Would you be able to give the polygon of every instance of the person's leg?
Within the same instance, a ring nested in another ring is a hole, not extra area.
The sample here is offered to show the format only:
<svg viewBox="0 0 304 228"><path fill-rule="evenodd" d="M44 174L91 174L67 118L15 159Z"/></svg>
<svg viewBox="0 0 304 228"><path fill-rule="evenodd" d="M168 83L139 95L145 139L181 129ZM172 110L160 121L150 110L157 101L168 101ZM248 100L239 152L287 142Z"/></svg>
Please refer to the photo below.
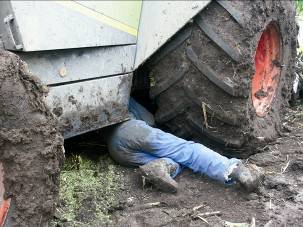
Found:
<svg viewBox="0 0 304 228"><path fill-rule="evenodd" d="M169 192L176 192L178 187L177 182L173 178L177 176L181 171L180 165L169 158L160 158L153 155L145 152L139 149L142 142L144 142L148 132L145 131L148 130L144 127L138 127L138 121L134 120L130 120L126 122L115 126L114 127L112 133L107 137L109 152L112 159L122 165L139 167L140 172L145 181L153 184L157 188L162 191Z"/></svg>
<svg viewBox="0 0 304 228"><path fill-rule="evenodd" d="M161 158L157 157L138 149L145 140L146 134L146 127L138 127L138 121L134 120L130 120L126 122L115 126L114 126L111 134L107 137L109 152L111 157L117 162L122 165L139 167L140 172L145 181L153 184L154 186L162 191L169 192L176 192L178 187L177 183L173 178L177 176L181 171L180 165L169 158Z"/></svg>
<svg viewBox="0 0 304 228"><path fill-rule="evenodd" d="M199 172L217 180L224 182L228 181L228 174L236 164L240 162L238 159L229 159L215 152L200 144L184 140L173 135L149 126L144 122L139 120L131 120L122 124L116 128L110 141L110 152L113 158L122 164L128 165L141 165L149 162L156 158L168 158L178 163L191 169L195 172Z"/></svg>
<svg viewBox="0 0 304 228"><path fill-rule="evenodd" d="M262 172L255 168L247 167L242 164L240 160L233 158L229 159L219 154L200 144L184 140L173 135L152 127L148 126L145 122L137 120L130 120L123 124L118 128L116 133L112 139L113 145L120 145L115 150L118 156L124 156L122 159L122 163L127 160L129 164L141 165L140 156L148 157L152 160L141 161L151 163L154 157L157 158L167 158L173 160L177 165L177 163L187 167L194 171L208 176L223 183L229 183L237 181L249 190L252 190L259 186L256 184L261 181L263 176ZM121 147L129 150L129 156L125 153L118 153Z"/></svg>
<svg viewBox="0 0 304 228"><path fill-rule="evenodd" d="M157 157L152 154L143 151L138 149L144 140L147 134L145 126L147 124L140 124L140 127L138 127L138 120L130 120L120 124L116 125L108 137L107 141L108 145L109 153L113 160L120 164L125 166L129 166L138 167L160 159L160 157ZM182 170L180 165L171 159L165 157L161 159L169 165L167 166L174 167L170 173L170 177L175 178Z"/></svg>
<svg viewBox="0 0 304 228"><path fill-rule="evenodd" d="M233 169L237 164L241 162L240 160L234 158L230 159L217 153L201 144L192 142L193 141L187 141L168 133L166 133L156 128L146 141L146 149L150 151L154 156L163 157L167 157L191 169L196 172L206 175L213 179L218 180L225 183L229 181L229 175Z"/></svg>
<svg viewBox="0 0 304 228"><path fill-rule="evenodd" d="M255 190L260 184L264 177L264 174L262 169L254 165L244 164L240 160L233 158L229 159L198 143L184 140L173 135L162 131L158 129L147 126L141 126L149 129L151 133L141 145L142 150L150 152L153 156L170 158L176 162L191 169L195 172L199 172L223 183L229 183L238 182L249 191Z"/></svg>

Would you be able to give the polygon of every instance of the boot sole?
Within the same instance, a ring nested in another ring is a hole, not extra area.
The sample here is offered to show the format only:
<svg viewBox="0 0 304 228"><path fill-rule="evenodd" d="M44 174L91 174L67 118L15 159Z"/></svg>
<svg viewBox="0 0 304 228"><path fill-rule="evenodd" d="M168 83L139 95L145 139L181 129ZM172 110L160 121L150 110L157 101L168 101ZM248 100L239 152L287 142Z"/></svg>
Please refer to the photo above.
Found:
<svg viewBox="0 0 304 228"><path fill-rule="evenodd" d="M152 174L150 170L147 170L144 166L140 166L139 169L142 176L146 178L146 180L152 184L158 189L164 192L173 193L177 192L178 186L177 182L172 179L172 178L156 176Z"/></svg>

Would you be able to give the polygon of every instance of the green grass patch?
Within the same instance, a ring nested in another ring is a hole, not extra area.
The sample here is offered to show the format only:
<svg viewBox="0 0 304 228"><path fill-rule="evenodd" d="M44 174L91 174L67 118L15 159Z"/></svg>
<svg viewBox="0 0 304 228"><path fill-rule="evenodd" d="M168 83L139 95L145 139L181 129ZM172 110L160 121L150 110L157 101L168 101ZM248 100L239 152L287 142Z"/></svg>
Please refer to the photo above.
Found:
<svg viewBox="0 0 304 228"><path fill-rule="evenodd" d="M72 155L67 157L63 170L61 172L59 201L56 209L55 218L51 225L56 226L101 226L111 224L111 218L108 212L109 209L117 204L117 196L123 184L122 173L117 168L117 167L108 156L102 156L94 160L85 155Z"/></svg>
<svg viewBox="0 0 304 228"><path fill-rule="evenodd" d="M295 0L296 4L296 7L297 15L302 16L303 16L303 0Z"/></svg>

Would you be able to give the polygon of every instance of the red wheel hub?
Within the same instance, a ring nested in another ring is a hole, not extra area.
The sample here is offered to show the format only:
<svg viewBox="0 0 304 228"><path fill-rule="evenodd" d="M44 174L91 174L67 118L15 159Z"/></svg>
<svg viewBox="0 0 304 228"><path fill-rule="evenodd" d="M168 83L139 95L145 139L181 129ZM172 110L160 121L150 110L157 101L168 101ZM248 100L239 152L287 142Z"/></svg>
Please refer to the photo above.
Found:
<svg viewBox="0 0 304 228"><path fill-rule="evenodd" d="M4 200L4 191L5 193L4 185L3 180L4 182L4 173L2 164L0 161L0 226L3 226L9 209L10 203L10 199L8 199Z"/></svg>
<svg viewBox="0 0 304 228"><path fill-rule="evenodd" d="M258 116L264 117L267 113L275 96L278 85L280 79L281 65L280 61L281 57L281 39L280 34L277 27L274 23L270 23L264 31L259 41L255 57L255 74L252 80L252 97L253 105Z"/></svg>

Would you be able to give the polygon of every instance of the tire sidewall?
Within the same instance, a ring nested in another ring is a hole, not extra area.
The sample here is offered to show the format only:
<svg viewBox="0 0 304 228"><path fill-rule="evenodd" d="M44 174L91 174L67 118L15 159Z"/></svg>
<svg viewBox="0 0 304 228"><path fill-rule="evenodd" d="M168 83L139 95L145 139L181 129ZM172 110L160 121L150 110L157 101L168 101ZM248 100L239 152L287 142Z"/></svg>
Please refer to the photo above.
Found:
<svg viewBox="0 0 304 228"><path fill-rule="evenodd" d="M252 139L248 141L252 144L258 143L260 145L275 139L281 131L281 127L282 117L284 114L285 107L288 105L294 74L292 73L294 68L294 55L292 43L293 42L295 25L294 17L290 16L293 12L292 8L287 5L285 7L284 13L280 12L280 8L285 6L280 2L275 8L270 16L267 17L262 28L255 36L253 44L254 44L253 48L254 52L252 61L253 67L254 65L255 50L257 49L258 44L263 32L269 24L274 22L277 26L281 37L281 63L283 66L281 71L277 89L270 107L265 117L260 117L256 115L255 109L253 105L251 92L249 95L248 108L248 114L250 117L250 131ZM250 84L250 92L252 88Z"/></svg>

